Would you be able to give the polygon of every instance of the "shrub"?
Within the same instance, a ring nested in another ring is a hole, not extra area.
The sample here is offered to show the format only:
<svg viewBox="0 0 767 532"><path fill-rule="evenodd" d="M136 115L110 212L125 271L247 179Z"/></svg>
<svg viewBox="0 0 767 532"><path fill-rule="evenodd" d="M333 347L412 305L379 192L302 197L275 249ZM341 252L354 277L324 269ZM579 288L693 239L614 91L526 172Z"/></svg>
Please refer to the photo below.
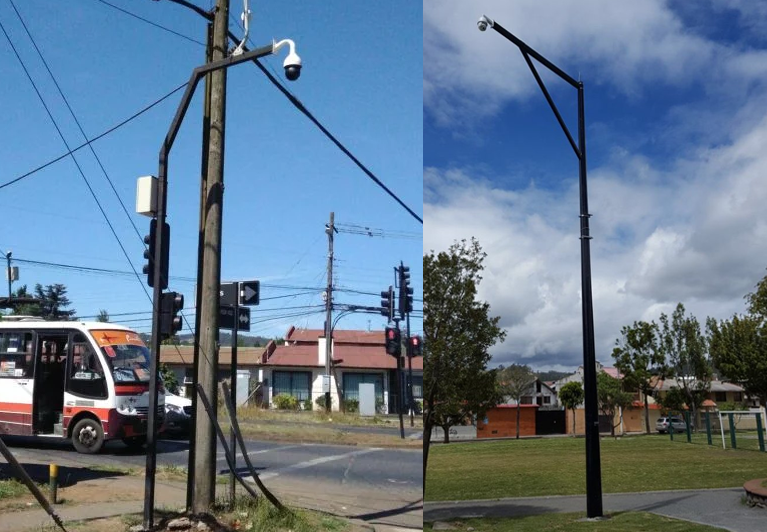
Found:
<svg viewBox="0 0 767 532"><path fill-rule="evenodd" d="M355 413L359 411L359 401L356 399L347 399L344 401L345 411L348 413Z"/></svg>
<svg viewBox="0 0 767 532"><path fill-rule="evenodd" d="M376 398L375 405L376 403L376 413L381 414L386 414L386 406L384 400L381 398Z"/></svg>
<svg viewBox="0 0 767 532"><path fill-rule="evenodd" d="M313 405L311 399L308 398L303 401L302 402L302 409L308 411L314 410L313 409Z"/></svg>
<svg viewBox="0 0 767 532"><path fill-rule="evenodd" d="M421 414L423 413L424 401L422 400L416 400L416 408L417 408L416 412L417 414Z"/></svg>
<svg viewBox="0 0 767 532"><path fill-rule="evenodd" d="M273 403L277 409L282 410L297 410L299 407L299 403L298 399L288 394L279 394L273 397Z"/></svg>
<svg viewBox="0 0 767 532"><path fill-rule="evenodd" d="M318 409L319 410L324 411L326 407L325 399L325 395L323 394L322 394L315 399L315 404L317 405ZM332 396L331 398L331 405L332 403Z"/></svg>

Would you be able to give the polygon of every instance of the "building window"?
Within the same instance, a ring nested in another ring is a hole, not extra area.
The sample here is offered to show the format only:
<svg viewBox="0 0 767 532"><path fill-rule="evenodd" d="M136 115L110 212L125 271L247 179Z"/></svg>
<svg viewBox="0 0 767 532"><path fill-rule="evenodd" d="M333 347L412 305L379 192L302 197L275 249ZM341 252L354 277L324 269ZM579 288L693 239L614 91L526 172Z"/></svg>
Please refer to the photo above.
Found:
<svg viewBox="0 0 767 532"><path fill-rule="evenodd" d="M737 402L742 402L743 400L742 393L740 392L735 392L734 395L734 401Z"/></svg>
<svg viewBox="0 0 767 532"><path fill-rule="evenodd" d="M273 374L273 396L284 394L290 395L301 401L311 398L311 372L274 371Z"/></svg>
<svg viewBox="0 0 767 532"><path fill-rule="evenodd" d="M727 401L726 392L715 392L715 401L718 402L725 402Z"/></svg>
<svg viewBox="0 0 767 532"><path fill-rule="evenodd" d="M423 376L414 375L412 383L412 392L415 399L423 399Z"/></svg>
<svg viewBox="0 0 767 532"><path fill-rule="evenodd" d="M543 396L543 404L547 404L545 405L551 404L551 396Z"/></svg>
<svg viewBox="0 0 767 532"><path fill-rule="evenodd" d="M376 401L383 402L383 374L361 373L343 373L343 391L345 400L353 399L354 400L359 400L359 385L365 383L373 383L375 391Z"/></svg>
<svg viewBox="0 0 767 532"><path fill-rule="evenodd" d="M522 396L520 400L520 404L527 405L533 404L531 396Z"/></svg>

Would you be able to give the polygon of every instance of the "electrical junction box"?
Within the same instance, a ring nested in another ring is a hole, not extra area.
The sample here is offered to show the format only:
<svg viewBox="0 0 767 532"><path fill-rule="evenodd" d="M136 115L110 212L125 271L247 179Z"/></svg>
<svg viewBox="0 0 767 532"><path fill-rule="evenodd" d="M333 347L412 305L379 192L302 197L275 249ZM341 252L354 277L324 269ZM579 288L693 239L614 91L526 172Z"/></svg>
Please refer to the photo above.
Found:
<svg viewBox="0 0 767 532"><path fill-rule="evenodd" d="M145 216L154 217L157 211L157 185L158 179L154 176L142 176L137 179L136 208L136 212Z"/></svg>

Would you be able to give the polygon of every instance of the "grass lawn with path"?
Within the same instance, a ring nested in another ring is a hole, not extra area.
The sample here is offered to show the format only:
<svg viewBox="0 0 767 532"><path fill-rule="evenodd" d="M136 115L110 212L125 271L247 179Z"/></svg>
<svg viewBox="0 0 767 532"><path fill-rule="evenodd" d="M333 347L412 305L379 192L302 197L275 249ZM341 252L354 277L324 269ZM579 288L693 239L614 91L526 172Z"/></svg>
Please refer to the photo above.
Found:
<svg viewBox="0 0 767 532"><path fill-rule="evenodd" d="M585 440L581 438L543 438L435 445L431 448L427 473L425 499L432 501L585 494ZM767 477L767 453L670 442L666 436L651 435L619 438L603 438L600 443L603 493L614 493L662 490L737 487L752 479Z"/></svg>
<svg viewBox="0 0 767 532"><path fill-rule="evenodd" d="M585 532L655 532L659 531L668 532L710 532L719 531L723 529L678 520L644 512L617 512L608 519L597 521L583 521L585 513L549 514L516 518L495 518L471 519L449 522L457 531L494 532L529 532L552 531ZM424 532L433 530L431 524L424 524Z"/></svg>

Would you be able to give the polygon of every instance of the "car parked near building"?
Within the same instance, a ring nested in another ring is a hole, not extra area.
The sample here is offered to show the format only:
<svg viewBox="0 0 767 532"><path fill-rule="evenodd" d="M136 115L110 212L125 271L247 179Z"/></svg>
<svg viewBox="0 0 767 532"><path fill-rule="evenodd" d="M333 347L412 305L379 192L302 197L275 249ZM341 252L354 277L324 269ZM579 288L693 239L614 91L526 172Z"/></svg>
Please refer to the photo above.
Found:
<svg viewBox="0 0 767 532"><path fill-rule="evenodd" d="M659 433L663 434L668 432L670 424L674 432L682 432L686 431L686 424L684 420L680 417L676 416L672 416L668 417L660 417L656 423L656 429Z"/></svg>
<svg viewBox="0 0 767 532"><path fill-rule="evenodd" d="M165 429L167 434L178 435L188 435L190 428L192 402L190 399L173 394L166 390L164 395L165 399Z"/></svg>

